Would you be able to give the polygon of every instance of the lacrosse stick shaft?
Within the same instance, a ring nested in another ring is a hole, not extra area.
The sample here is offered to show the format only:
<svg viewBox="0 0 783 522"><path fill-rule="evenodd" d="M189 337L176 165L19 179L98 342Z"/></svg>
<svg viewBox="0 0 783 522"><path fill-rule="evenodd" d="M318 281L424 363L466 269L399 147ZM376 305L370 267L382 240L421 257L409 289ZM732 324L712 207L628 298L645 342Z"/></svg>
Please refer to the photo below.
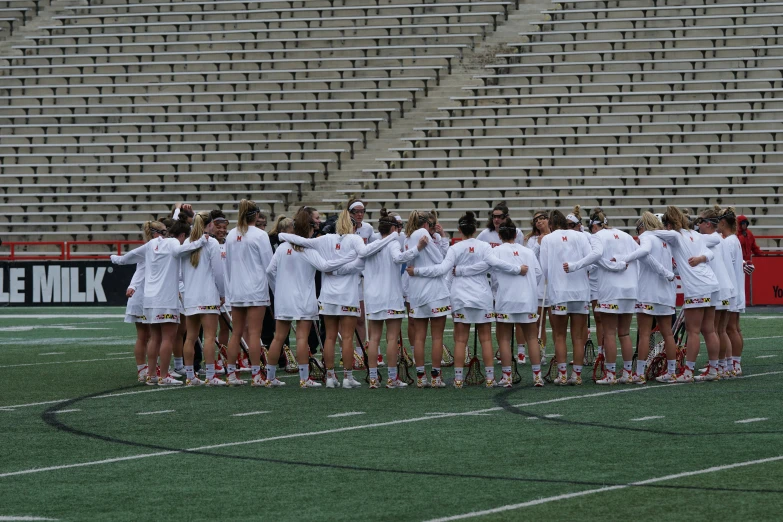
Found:
<svg viewBox="0 0 783 522"><path fill-rule="evenodd" d="M539 327L538 338L541 339L543 334L543 330L545 326L546 320L546 306L545 308L546 303L548 287L548 280L546 280L545 283L544 293L543 297L542 304L541 322Z"/></svg>

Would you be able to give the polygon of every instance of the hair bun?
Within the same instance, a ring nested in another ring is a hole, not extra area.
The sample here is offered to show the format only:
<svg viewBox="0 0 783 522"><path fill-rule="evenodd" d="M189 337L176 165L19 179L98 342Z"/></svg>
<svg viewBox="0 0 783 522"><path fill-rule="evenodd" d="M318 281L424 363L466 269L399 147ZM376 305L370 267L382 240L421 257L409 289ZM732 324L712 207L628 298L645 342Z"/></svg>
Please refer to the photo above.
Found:
<svg viewBox="0 0 783 522"><path fill-rule="evenodd" d="M386 208L384 206L380 211L380 216L383 217L387 217L389 214Z"/></svg>
<svg viewBox="0 0 783 522"><path fill-rule="evenodd" d="M465 213L465 217L469 220L475 220L475 215L472 211L468 211Z"/></svg>

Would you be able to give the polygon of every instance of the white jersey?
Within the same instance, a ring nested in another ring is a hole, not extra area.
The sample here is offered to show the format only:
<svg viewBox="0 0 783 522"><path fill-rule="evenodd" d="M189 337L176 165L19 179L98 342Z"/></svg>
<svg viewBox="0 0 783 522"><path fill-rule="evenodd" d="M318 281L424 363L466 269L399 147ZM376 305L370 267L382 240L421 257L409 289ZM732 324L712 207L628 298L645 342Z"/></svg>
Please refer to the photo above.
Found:
<svg viewBox="0 0 783 522"><path fill-rule="evenodd" d="M539 260L544 278L547 282L547 299L549 303L558 304L576 301L585 302L590 301L590 291L588 277L586 271L578 270L576 264L585 267L598 261L603 253L598 241L591 249L591 244L582 233L571 230L556 230L543 237L540 246ZM569 262L569 273L565 272L562 265Z"/></svg>
<svg viewBox="0 0 783 522"><path fill-rule="evenodd" d="M477 237L477 240L485 242L489 244L493 249L503 244L503 240L500 238L499 233L495 230L491 230L488 228L483 229ZM517 233L515 243L519 244L524 246L524 235L520 229L517 229Z"/></svg>
<svg viewBox="0 0 783 522"><path fill-rule="evenodd" d="M229 285L228 294L231 298L231 306L264 306L269 304L269 290L266 269L271 261L273 254L270 242L267 233L254 226L249 226L246 233L241 234L237 228L232 229L228 234L226 240L226 269Z"/></svg>
<svg viewBox="0 0 783 522"><path fill-rule="evenodd" d="M671 269L672 263L672 254L666 242L646 231L639 235L640 248L626 256L615 256L619 263L631 263L635 261L638 266L638 288L637 301L646 304L659 304L674 307L676 303L676 285L674 281L674 274Z"/></svg>
<svg viewBox="0 0 783 522"><path fill-rule="evenodd" d="M410 262L418 256L419 252L417 247L403 252L397 239L397 232L390 234L396 238L383 246L379 241L368 246L368 253L365 259L364 278L364 295L365 309L367 313L375 313L387 310L405 310L400 269L400 265Z"/></svg>
<svg viewBox="0 0 783 522"><path fill-rule="evenodd" d="M707 246L714 253L714 259L708 262L709 266L714 272L720 286L719 293L720 300L727 300L737 295L736 287L729 273L731 266L727 264L726 256L723 251L723 238L719 233L714 232L710 234L702 234L702 238Z"/></svg>
<svg viewBox="0 0 783 522"><path fill-rule="evenodd" d="M731 274L730 275L737 291L736 300L736 308L741 310L746 307L745 284L745 276L743 268L744 261L743 260L741 245L737 236L733 234L725 238L723 248L730 262L727 267Z"/></svg>
<svg viewBox="0 0 783 522"><path fill-rule="evenodd" d="M429 278L441 278L453 269L458 266L451 290L450 299L453 310L459 310L465 308L472 308L482 310L492 310L493 295L486 275L490 267L512 274L519 274L522 263L511 264L501 260L492 254L492 247L487 243L474 238L470 238L457 243L449 249L444 259L441 263L423 267L418 264L414 269L414 275ZM474 267L483 261L480 269L468 272L463 271L468 267ZM411 281L411 285L418 278L414 277Z"/></svg>
<svg viewBox="0 0 783 522"><path fill-rule="evenodd" d="M598 281L600 273L599 267L594 264L587 267L589 283L590 283L591 297L595 296L597 299L599 282ZM583 229L581 233L585 234L591 244L591 247L595 247L593 243L600 240L591 233Z"/></svg>
<svg viewBox="0 0 783 522"><path fill-rule="evenodd" d="M713 271L705 262L692 268L688 263L688 258L705 255L709 261L714 258L714 254L705 245L699 233L684 228L679 231L669 230L655 230L649 232L665 241L671 247L686 298L704 296L708 296L719 290L719 284Z"/></svg>
<svg viewBox="0 0 783 522"><path fill-rule="evenodd" d="M269 282L275 296L275 317L297 318L316 317L319 312L315 289L315 277L316 269L326 273L335 270L345 262L341 259L328 264L324 259L315 249L307 248L300 252L295 249L293 245L287 242L279 244L266 271Z"/></svg>
<svg viewBox="0 0 783 522"><path fill-rule="evenodd" d="M230 287L228 276L228 272L225 267L226 267L226 261L227 257L226 250L226 246L225 241L223 244L219 244L220 256L223 263L224 286L225 290L225 303L230 306L231 298L229 291Z"/></svg>
<svg viewBox="0 0 783 522"><path fill-rule="evenodd" d="M449 291L443 278L408 277L407 288L407 297L411 308L417 308L435 301L449 298ZM415 262L409 262L409 266L414 266L419 269L438 265L443 261L443 254L440 246L431 239L415 260ZM430 234L424 229L420 228L414 232L406 239L405 250L416 249L420 238Z"/></svg>
<svg viewBox="0 0 783 522"><path fill-rule="evenodd" d="M178 239L157 237L145 244L121 256L111 255L111 262L119 265L134 264L144 260L145 266L145 271L143 306L146 309L179 309L179 280L180 262L179 258L204 245L205 241L204 236L192 243L180 245Z"/></svg>
<svg viewBox="0 0 783 522"><path fill-rule="evenodd" d="M527 239L526 245L535 255L541 267L540 258L540 245L538 242L538 235L534 235ZM542 277L539 281L537 289L537 298L540 300L544 298L544 294L545 282L546 278ZM548 296L548 301L552 302L551 300Z"/></svg>
<svg viewBox="0 0 783 522"><path fill-rule="evenodd" d="M376 240L375 233L372 226L366 222L362 222L360 227L357 228L356 233L362 240L365 245L366 245Z"/></svg>
<svg viewBox="0 0 783 522"><path fill-rule="evenodd" d="M143 309L144 288L145 274L145 262L143 259L136 263L136 269L130 283L129 284L128 289L133 289L134 293L128 300L126 308L126 314L131 315L141 315L134 312Z"/></svg>
<svg viewBox="0 0 783 522"><path fill-rule="evenodd" d="M626 269L626 264L609 261L622 256L628 256L637 250L638 246L631 236L624 232L616 229L603 228L593 235L600 241L603 251L602 256L594 264L599 269L598 282L598 302L605 303L622 299L630 299L637 301L638 275L637 264L629 264ZM580 269L578 261L573 268L569 262L569 269Z"/></svg>
<svg viewBox="0 0 783 522"><path fill-rule="evenodd" d="M493 287L503 289L496 294L494 310L498 313L513 314L537 314L538 305L537 290L539 280L543 279L541 267L532 250L524 246L510 243L505 243L493 250L493 254L501 260L511 264L527 265L528 270L525 276L512 275L496 269L492 270Z"/></svg>
<svg viewBox="0 0 783 522"><path fill-rule="evenodd" d="M210 306L219 307L221 297L225 297L224 263L221 259L220 246L217 240L210 237L206 245L202 247L198 267L193 267L188 256L181 259L181 270L184 286L183 300L185 309ZM191 239L186 239L184 244L189 244Z"/></svg>

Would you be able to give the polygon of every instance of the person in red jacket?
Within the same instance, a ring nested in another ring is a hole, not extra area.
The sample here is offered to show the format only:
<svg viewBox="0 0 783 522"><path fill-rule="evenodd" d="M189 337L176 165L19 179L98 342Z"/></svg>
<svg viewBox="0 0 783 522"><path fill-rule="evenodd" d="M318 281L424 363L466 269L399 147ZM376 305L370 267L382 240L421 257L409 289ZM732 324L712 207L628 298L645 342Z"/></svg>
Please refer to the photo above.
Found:
<svg viewBox="0 0 783 522"><path fill-rule="evenodd" d="M757 244L753 233L748 229L749 221L745 215L738 216L739 229L737 235L740 241L742 249L743 258L746 263L751 264L751 256L754 255L759 256L764 255L763 252Z"/></svg>

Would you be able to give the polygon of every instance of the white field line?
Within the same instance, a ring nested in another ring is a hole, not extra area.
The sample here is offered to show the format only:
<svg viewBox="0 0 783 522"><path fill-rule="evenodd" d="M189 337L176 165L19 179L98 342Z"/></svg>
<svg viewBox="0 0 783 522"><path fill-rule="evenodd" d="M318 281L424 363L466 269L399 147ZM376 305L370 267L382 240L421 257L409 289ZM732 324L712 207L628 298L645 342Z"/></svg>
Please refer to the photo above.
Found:
<svg viewBox="0 0 783 522"><path fill-rule="evenodd" d="M107 356L127 355L129 355L133 353L134 352L125 351L123 352L117 352L104 354Z"/></svg>
<svg viewBox="0 0 783 522"><path fill-rule="evenodd" d="M175 410L163 410L147 412L138 412L137 415L152 415L170 413L175 412Z"/></svg>
<svg viewBox="0 0 783 522"><path fill-rule="evenodd" d="M68 409L64 410L59 410L54 413L58 414L63 413L78 412L83 411L80 409Z"/></svg>
<svg viewBox="0 0 783 522"><path fill-rule="evenodd" d="M563 416L560 414L548 414L543 416L546 418L558 418Z"/></svg>
<svg viewBox="0 0 783 522"><path fill-rule="evenodd" d="M252 412L240 413L232 414L232 416L237 417L250 416L263 414L272 413L269 411L255 411L257 412Z"/></svg>
<svg viewBox="0 0 783 522"><path fill-rule="evenodd" d="M745 341L757 340L774 339L778 339L783 338L783 336L768 336L764 337L760 337L746 338L742 339Z"/></svg>
<svg viewBox="0 0 783 522"><path fill-rule="evenodd" d="M734 422L740 424L759 422L768 420L768 418L748 418L750 419L738 420Z"/></svg>
<svg viewBox="0 0 783 522"><path fill-rule="evenodd" d="M41 517L33 516L0 516L0 521L55 521L59 519Z"/></svg>
<svg viewBox="0 0 783 522"><path fill-rule="evenodd" d="M174 451L164 451L78 463L0 473L0 478L92 466L187 452L201 451L256 444L275 441L310 437L382 427L407 424L437 419L450 418L504 410L500 406L472 411L448 413L383 422L308 432L293 433L244 441L231 442ZM625 388L591 394L578 395L514 405L511 407L520 408L587 398L599 397L624 393L630 393L647 390L659 390L676 388L682 385L674 385ZM738 379L783 374L783 370L742 376Z"/></svg>
<svg viewBox="0 0 783 522"><path fill-rule="evenodd" d="M665 416L647 416L645 417L631 419L631 421L638 422L660 419L665 418Z"/></svg>
<svg viewBox="0 0 783 522"><path fill-rule="evenodd" d="M60 361L54 362L33 363L29 363L8 365L4 365L0 366L0 369L20 367L38 366L45 365L82 363L102 361L111 361L132 359L136 358L132 356L130 357L108 358L81 360Z"/></svg>
<svg viewBox="0 0 783 522"><path fill-rule="evenodd" d="M769 355L757 356L756 359L763 359L777 357L777 355L776 355L772 354L774 355Z"/></svg>
<svg viewBox="0 0 783 522"><path fill-rule="evenodd" d="M329 418L338 418L352 416L363 415L366 413L364 412L345 412L326 416Z"/></svg>
<svg viewBox="0 0 783 522"><path fill-rule="evenodd" d="M718 466L643 480L622 485L610 486L542 498L522 503L505 505L495 508L428 520L427 522L447 522L495 514L553 502L611 491L621 490L636 486L641 486L688 477L733 469L743 467L774 462L783 460L783 455L778 456Z"/></svg>
<svg viewBox="0 0 783 522"><path fill-rule="evenodd" d="M0 320L9 319L33 319L37 320L44 319L124 319L125 316L121 314L82 314L78 315L68 314L40 314L31 313L29 314L0 314Z"/></svg>
<svg viewBox="0 0 783 522"><path fill-rule="evenodd" d="M45 353L40 353L37 355L42 356L58 355L65 354L65 352L49 352Z"/></svg>

